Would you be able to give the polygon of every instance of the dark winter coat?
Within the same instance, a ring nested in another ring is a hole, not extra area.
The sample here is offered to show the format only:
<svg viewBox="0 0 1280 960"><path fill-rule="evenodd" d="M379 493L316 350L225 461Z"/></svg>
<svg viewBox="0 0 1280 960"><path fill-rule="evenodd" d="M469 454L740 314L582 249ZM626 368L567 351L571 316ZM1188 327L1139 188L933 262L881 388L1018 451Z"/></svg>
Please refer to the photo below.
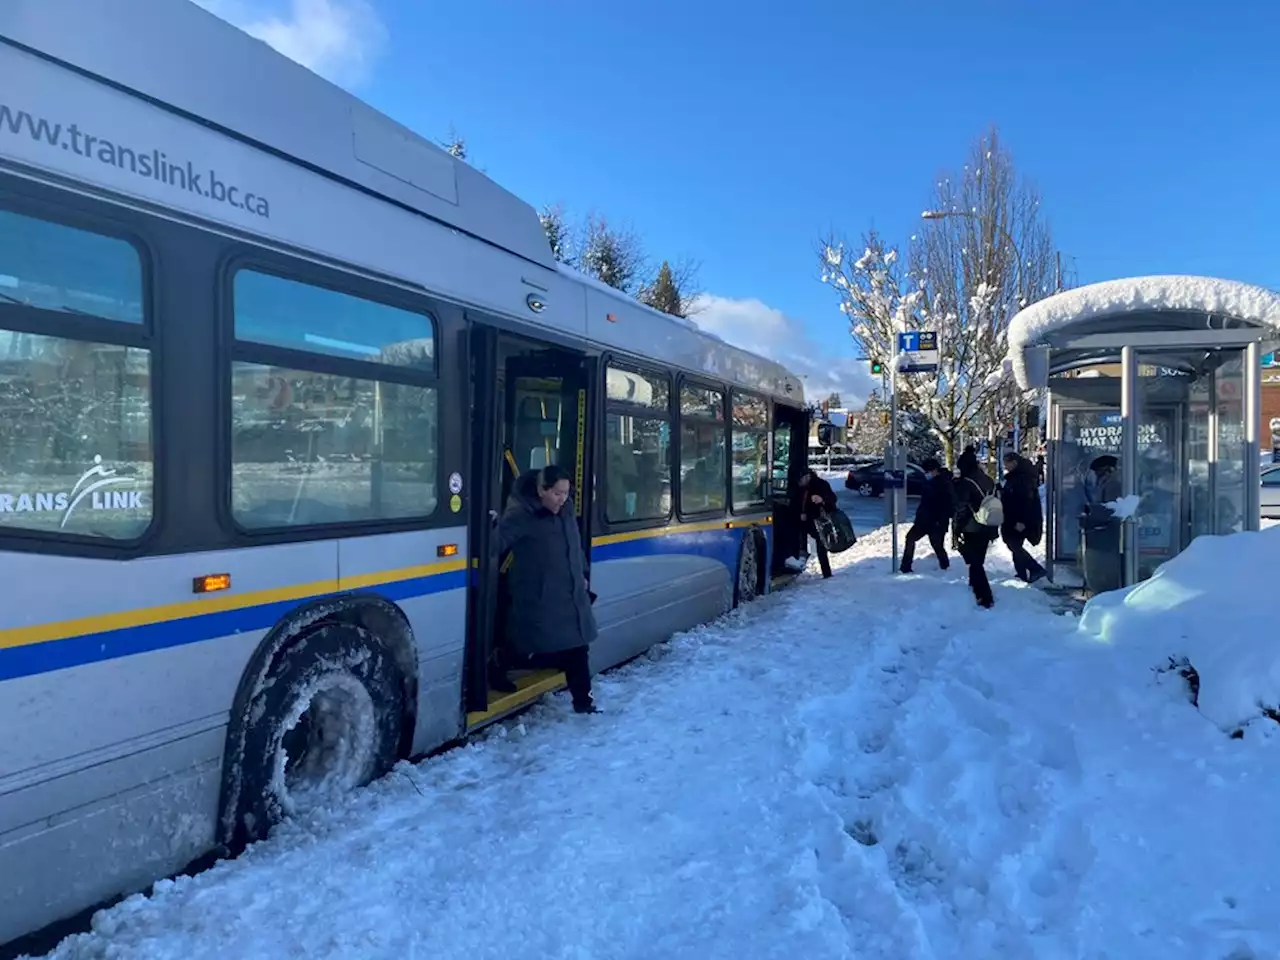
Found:
<svg viewBox="0 0 1280 960"><path fill-rule="evenodd" d="M1007 538L1018 533L1033 545L1039 544L1043 533L1043 516L1038 487L1038 476L1035 464L1020 456L1016 466L1006 474L1001 493L1004 521L1001 532ZM1014 526L1020 522L1025 528L1018 532Z"/></svg>
<svg viewBox="0 0 1280 960"><path fill-rule="evenodd" d="M975 516L984 498L995 490L995 483L981 468L974 464L971 469L962 471L960 478L955 481L956 512L953 524L953 536L958 537L972 536L979 534L990 536L995 534L994 529L977 523Z"/></svg>
<svg viewBox="0 0 1280 960"><path fill-rule="evenodd" d="M1122 494L1122 476L1117 458L1110 455L1104 455L1093 459L1085 482L1086 512L1092 505L1102 505L1120 498Z"/></svg>
<svg viewBox="0 0 1280 960"><path fill-rule="evenodd" d="M551 653L588 645L596 639L597 628L585 579L585 559L572 501L567 501L557 515L543 508L531 483L519 483L499 524L500 549L511 552L512 562L506 574L511 606L507 619L507 636L515 650L526 655Z"/></svg>
<svg viewBox="0 0 1280 960"><path fill-rule="evenodd" d="M915 515L915 524L923 528L945 530L955 513L955 493L953 479L947 471L938 471L932 479L926 481L922 491Z"/></svg>
<svg viewBox="0 0 1280 960"><path fill-rule="evenodd" d="M837 500L836 495L829 482L823 479L816 474L811 474L807 486L802 488L797 485L797 492L794 499L793 504L798 514L802 514L811 519L819 513L817 506L810 501L814 495L822 497L823 509L831 512L837 508Z"/></svg>

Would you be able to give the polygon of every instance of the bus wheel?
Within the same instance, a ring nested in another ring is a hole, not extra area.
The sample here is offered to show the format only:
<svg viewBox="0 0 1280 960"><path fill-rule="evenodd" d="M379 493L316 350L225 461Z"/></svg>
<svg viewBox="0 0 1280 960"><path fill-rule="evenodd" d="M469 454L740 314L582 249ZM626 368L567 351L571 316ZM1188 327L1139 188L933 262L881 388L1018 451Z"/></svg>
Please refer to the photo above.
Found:
<svg viewBox="0 0 1280 960"><path fill-rule="evenodd" d="M246 841L262 840L274 825L287 816L302 814L330 802L387 773L396 761L405 717L405 685L403 675L386 649L365 629L349 623L322 622L285 646L262 685L249 702L237 823Z"/></svg>
<svg viewBox="0 0 1280 960"><path fill-rule="evenodd" d="M743 535L737 573L736 591L736 605L740 606L755 600L759 592L759 555L757 537L754 529L748 528Z"/></svg>

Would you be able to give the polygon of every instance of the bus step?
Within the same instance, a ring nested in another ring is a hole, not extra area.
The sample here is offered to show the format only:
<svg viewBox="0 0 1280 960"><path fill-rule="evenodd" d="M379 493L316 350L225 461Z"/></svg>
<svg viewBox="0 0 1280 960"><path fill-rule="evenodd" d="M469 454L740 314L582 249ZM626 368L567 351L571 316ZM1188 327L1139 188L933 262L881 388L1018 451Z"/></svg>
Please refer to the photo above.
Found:
<svg viewBox="0 0 1280 960"><path fill-rule="evenodd" d="M467 713L467 731L471 732L510 714L530 704L544 694L563 689L566 683L564 674L559 671L539 670L512 677L517 688L515 692L503 693L489 690L487 710Z"/></svg>

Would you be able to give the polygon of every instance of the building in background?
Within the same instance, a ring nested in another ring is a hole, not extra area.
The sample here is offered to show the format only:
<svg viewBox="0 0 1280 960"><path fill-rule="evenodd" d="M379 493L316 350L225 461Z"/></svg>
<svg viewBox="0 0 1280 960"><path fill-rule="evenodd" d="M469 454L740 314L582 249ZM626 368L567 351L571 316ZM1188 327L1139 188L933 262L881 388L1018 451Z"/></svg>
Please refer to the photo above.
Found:
<svg viewBox="0 0 1280 960"><path fill-rule="evenodd" d="M1263 369L1261 389L1261 431L1260 435L1262 458L1265 463L1269 449L1273 462L1280 462L1280 361L1273 352L1263 357Z"/></svg>

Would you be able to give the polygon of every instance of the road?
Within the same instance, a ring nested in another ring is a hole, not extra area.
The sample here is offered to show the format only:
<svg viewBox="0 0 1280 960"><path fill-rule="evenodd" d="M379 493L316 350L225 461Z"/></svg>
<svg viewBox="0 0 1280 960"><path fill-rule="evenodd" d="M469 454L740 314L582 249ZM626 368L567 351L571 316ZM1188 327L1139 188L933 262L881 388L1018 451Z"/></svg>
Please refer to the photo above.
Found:
<svg viewBox="0 0 1280 960"><path fill-rule="evenodd" d="M856 533L860 536L864 533L888 523L886 512L887 502L886 497L863 497L853 491L845 490L841 481L837 479L832 481L832 486L836 490L839 506L849 517ZM918 498L908 497L899 521L909 524L914 515Z"/></svg>

